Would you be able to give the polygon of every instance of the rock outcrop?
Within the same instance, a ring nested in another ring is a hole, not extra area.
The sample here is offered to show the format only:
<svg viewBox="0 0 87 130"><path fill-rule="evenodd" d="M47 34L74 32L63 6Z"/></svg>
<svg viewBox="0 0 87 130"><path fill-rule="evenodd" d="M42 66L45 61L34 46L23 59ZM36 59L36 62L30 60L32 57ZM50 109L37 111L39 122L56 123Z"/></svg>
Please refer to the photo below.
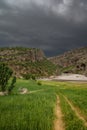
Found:
<svg viewBox="0 0 87 130"><path fill-rule="evenodd" d="M83 47L85 48L74 49L76 50L69 51L61 55L49 58L47 59L49 60L53 63L58 66L61 72L68 73L76 73L83 74L87 75L87 47Z"/></svg>
<svg viewBox="0 0 87 130"><path fill-rule="evenodd" d="M5 63L13 70L14 74L18 77L20 77L25 74L32 74L38 77L39 76L49 76L55 73L56 69L56 66L54 64L47 60L47 59L44 53L41 49L31 48L16 47L14 48L0 48L0 62L4 62Z"/></svg>

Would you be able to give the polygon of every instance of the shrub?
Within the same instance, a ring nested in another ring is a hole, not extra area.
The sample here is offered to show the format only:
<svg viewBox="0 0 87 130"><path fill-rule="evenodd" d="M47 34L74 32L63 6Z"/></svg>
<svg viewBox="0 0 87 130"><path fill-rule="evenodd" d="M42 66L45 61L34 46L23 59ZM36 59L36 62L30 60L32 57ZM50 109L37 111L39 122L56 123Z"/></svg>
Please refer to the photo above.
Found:
<svg viewBox="0 0 87 130"><path fill-rule="evenodd" d="M36 78L34 74L23 74L23 78L27 80L32 79L32 80L36 80Z"/></svg>
<svg viewBox="0 0 87 130"><path fill-rule="evenodd" d="M35 75L32 75L31 78L32 80L36 80L36 79Z"/></svg>
<svg viewBox="0 0 87 130"><path fill-rule="evenodd" d="M23 78L27 80L31 78L31 75L29 74L23 74Z"/></svg>
<svg viewBox="0 0 87 130"><path fill-rule="evenodd" d="M36 83L41 86L43 84L39 81Z"/></svg>

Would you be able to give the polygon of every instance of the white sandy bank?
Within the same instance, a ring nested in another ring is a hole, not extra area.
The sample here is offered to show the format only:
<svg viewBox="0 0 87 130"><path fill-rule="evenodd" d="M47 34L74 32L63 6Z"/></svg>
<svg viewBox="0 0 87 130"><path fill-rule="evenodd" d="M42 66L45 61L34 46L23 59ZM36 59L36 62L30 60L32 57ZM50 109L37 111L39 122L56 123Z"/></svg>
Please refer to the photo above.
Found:
<svg viewBox="0 0 87 130"><path fill-rule="evenodd" d="M69 81L67 80L76 81L87 81L87 77L83 75L77 74L62 74L62 75L48 78L41 79L44 80L64 80Z"/></svg>
<svg viewBox="0 0 87 130"><path fill-rule="evenodd" d="M61 80L73 80L86 81L87 79L87 77L83 75L77 74L61 74L63 75L57 76L53 79L55 79L58 80L56 79Z"/></svg>

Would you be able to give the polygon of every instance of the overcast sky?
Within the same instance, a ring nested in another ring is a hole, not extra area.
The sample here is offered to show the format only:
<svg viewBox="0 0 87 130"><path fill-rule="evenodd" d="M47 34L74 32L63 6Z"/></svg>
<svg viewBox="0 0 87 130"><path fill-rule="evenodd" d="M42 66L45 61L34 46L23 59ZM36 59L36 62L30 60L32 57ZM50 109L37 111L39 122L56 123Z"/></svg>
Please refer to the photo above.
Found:
<svg viewBox="0 0 87 130"><path fill-rule="evenodd" d="M87 0L0 0L0 46L21 46L39 48L43 49L45 51L46 55L51 56L55 55L60 54L68 50L84 46L87 46Z"/></svg>

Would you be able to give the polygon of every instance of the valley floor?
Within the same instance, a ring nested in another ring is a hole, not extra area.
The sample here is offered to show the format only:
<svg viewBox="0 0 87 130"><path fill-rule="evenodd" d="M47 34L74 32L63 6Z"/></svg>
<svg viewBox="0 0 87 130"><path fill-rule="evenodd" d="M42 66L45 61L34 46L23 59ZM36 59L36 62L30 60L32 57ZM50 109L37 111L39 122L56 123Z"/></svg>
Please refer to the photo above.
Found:
<svg viewBox="0 0 87 130"><path fill-rule="evenodd" d="M0 96L0 130L87 130L87 83L69 82L44 81L40 81L36 82L37 81L19 80L18 78L16 85L16 86L12 95L4 96ZM21 89L25 87L28 91L28 94L23 94L22 96L19 92L20 87ZM38 83L39 82L42 84L38 85Z"/></svg>

